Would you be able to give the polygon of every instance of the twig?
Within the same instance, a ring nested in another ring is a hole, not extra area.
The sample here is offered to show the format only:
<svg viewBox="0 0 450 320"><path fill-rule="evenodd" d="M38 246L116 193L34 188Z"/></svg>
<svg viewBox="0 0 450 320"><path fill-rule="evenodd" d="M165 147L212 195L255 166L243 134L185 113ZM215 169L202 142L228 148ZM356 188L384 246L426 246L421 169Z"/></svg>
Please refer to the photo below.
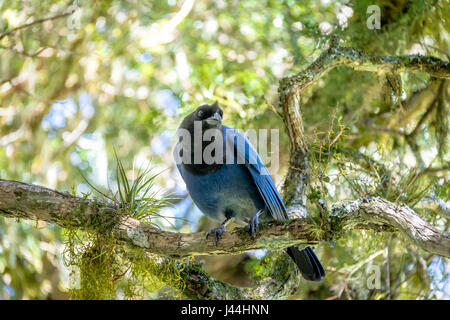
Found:
<svg viewBox="0 0 450 320"><path fill-rule="evenodd" d="M17 31L31 26L37 24L42 23L48 21L54 20L71 15L74 12L66 12L53 16L45 18L38 19L29 23L19 26L13 29L11 29L1 34L0 35L0 40L5 37Z"/></svg>

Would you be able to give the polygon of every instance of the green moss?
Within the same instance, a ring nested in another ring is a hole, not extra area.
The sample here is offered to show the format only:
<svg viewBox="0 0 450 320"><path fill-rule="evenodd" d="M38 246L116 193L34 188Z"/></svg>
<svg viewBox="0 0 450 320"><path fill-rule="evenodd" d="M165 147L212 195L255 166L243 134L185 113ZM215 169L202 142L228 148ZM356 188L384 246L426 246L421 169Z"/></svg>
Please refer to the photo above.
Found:
<svg viewBox="0 0 450 320"><path fill-rule="evenodd" d="M145 297L146 293L158 292L168 298L179 298L184 289L185 285L181 277L181 273L184 267L183 262L174 259L162 258L154 256L154 260L150 257L143 256L142 253L136 252L129 260L130 264L129 275L125 289L125 297L133 299Z"/></svg>
<svg viewBox="0 0 450 320"><path fill-rule="evenodd" d="M279 251L271 251L267 256L260 260L252 260L246 265L245 270L246 270L254 283L259 283L272 279L278 282L282 283L286 282L292 273L296 271L295 265L291 260L288 255L283 252Z"/></svg>
<svg viewBox="0 0 450 320"><path fill-rule="evenodd" d="M131 299L140 299L149 298L156 293L163 294L167 298L177 298L184 289L184 283L180 275L183 268L183 263L177 260L147 255L140 249L127 249L107 234L84 232L69 228L64 231L67 239L65 243L64 261L67 266L76 267L79 271L79 288L70 289L70 299L93 299L98 300L122 298Z"/></svg>
<svg viewBox="0 0 450 320"><path fill-rule="evenodd" d="M69 265L78 267L80 271L80 287L72 289L70 293L72 299L87 299L92 300L115 299L116 285L115 280L119 274L121 268L118 257L114 253L114 247L111 241L107 242L100 237L92 238L82 243L82 245L75 245L74 238L69 238L70 244L66 247L69 251Z"/></svg>
<svg viewBox="0 0 450 320"><path fill-rule="evenodd" d="M79 213L76 223L72 221L63 221L66 228L66 248L64 254L66 266L76 267L79 271L79 288L69 290L72 299L113 299L120 298L137 299L150 298L156 294L162 294L167 298L177 298L184 289L184 283L180 274L184 267L183 263L174 259L170 259L148 254L142 249L131 249L119 243L112 237L111 232L122 216L129 216L146 223L153 224L152 219L159 217L158 210L167 205L172 198L167 195L157 199L153 183L157 174L150 174L150 169L139 171L137 179L133 181L127 181L125 169L117 157L117 175L118 195L108 195L92 185L89 181L85 181L102 197L95 199L96 207L93 213L86 215L89 206L88 202L81 204L78 209ZM115 204L116 208L112 210L111 203Z"/></svg>
<svg viewBox="0 0 450 320"><path fill-rule="evenodd" d="M122 298L131 299L142 299L151 297L155 293L164 294L166 298L178 298L184 287L184 283L179 275L184 265L179 261L146 254L142 249L129 249L116 241L111 235L111 230L122 214L126 214L126 210L119 214L115 211L115 215L111 216L111 211L99 209L98 214L94 214L86 218L80 218L86 225L81 232L79 226L71 227L70 223L66 224L65 234L66 238L65 244L64 261L67 267L76 267L79 271L79 288L71 289L70 294L71 299L93 299L98 300Z"/></svg>

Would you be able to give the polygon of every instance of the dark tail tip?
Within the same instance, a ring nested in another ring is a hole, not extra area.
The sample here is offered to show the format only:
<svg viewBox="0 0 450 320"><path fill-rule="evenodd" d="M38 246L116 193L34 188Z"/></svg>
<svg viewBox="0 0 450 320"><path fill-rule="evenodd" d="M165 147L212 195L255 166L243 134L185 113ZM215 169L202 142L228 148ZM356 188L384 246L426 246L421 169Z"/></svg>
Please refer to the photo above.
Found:
<svg viewBox="0 0 450 320"><path fill-rule="evenodd" d="M302 275L306 280L310 281L314 281L319 282L325 275L324 270L319 260L312 249L310 247L306 247L305 249L300 251L297 247L289 247L285 250L298 267Z"/></svg>

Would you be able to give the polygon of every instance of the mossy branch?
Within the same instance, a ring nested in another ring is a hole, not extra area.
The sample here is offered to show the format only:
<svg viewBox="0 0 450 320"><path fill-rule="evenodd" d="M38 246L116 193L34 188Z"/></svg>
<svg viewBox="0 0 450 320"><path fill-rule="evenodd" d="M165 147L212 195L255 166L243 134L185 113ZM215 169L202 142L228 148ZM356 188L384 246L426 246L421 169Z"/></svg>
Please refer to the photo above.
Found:
<svg viewBox="0 0 450 320"><path fill-rule="evenodd" d="M415 72L419 71L428 73L432 77L443 79L450 79L450 62L439 59L434 57L418 55L390 56L376 56L354 48L341 46L338 38L333 37L328 48L306 69L292 76L286 77L281 80L279 88L281 103L285 99L304 89L319 79L329 71L338 66L346 66L359 71L367 71L379 74L383 73L388 74L392 74L404 72Z"/></svg>
<svg viewBox="0 0 450 320"><path fill-rule="evenodd" d="M329 48L322 53L318 58L305 69L295 75L286 77L280 80L278 91L279 93L279 107L283 110L283 114L293 152L306 151L306 144L303 135L304 131L300 105L300 92L314 83L331 70L338 66L345 66L360 71L367 71L379 74L385 74L392 75L403 72L414 72L419 71L428 73L432 77L443 79L450 79L450 62L433 57L417 55L391 56L376 56L354 48L341 46L337 37L333 36L331 39Z"/></svg>
<svg viewBox="0 0 450 320"><path fill-rule="evenodd" d="M261 230L253 240L245 229L237 228L225 233L217 246L202 233L187 234L164 231L122 214L117 210L94 200L84 199L36 185L0 179L0 215L10 218L20 218L44 221L62 226L100 232L106 228L110 228L111 235L117 240L132 247L139 247L150 253L175 258L202 255L227 254L239 254L249 250L259 249L278 250L295 245L315 244L320 241L337 239L345 232L355 229L372 229L378 231L401 231L414 243L425 250L446 257L450 257L450 233L439 230L422 219L406 206L395 204L379 198L365 198L333 205L330 214L330 230L324 233L316 232L316 227L306 219L297 219L284 223L274 221L261 226ZM295 211L296 207L289 207L288 210Z"/></svg>
<svg viewBox="0 0 450 320"><path fill-rule="evenodd" d="M279 97L279 107L283 112L283 116L290 142L290 161L283 187L283 199L290 207L295 206L302 215L307 215L306 208L306 200L310 182L311 163L310 155L304 134L303 120L300 95L302 91L317 81L335 67L344 66L360 71L366 71L388 75L392 77L401 72L414 72L419 71L428 73L432 77L444 79L450 79L450 63L433 57L416 55L392 56L377 56L349 47L341 46L338 37L332 36L329 48L322 53L318 58L305 69L294 75L281 79L278 87ZM385 220L387 224L400 230L420 246L425 249L436 253L435 246L423 237L425 232L430 236L434 231L428 234L428 229L411 209L378 199L377 201L370 201L371 205L367 205L360 201L343 203L355 206L353 219L348 219L349 215L345 214L340 218L344 223L342 230L358 221L363 222L360 218L364 217L366 226L380 227L379 222ZM437 238L440 243L438 251L444 256L449 256L448 233L444 232ZM335 205L334 212L341 212Z"/></svg>

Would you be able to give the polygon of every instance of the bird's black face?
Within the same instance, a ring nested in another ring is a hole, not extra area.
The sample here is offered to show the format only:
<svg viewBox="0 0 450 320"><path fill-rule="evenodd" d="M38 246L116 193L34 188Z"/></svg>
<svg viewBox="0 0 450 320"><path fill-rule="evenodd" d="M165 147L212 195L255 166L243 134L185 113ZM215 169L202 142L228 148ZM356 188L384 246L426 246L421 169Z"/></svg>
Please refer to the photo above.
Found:
<svg viewBox="0 0 450 320"><path fill-rule="evenodd" d="M184 118L179 127L179 143L182 148L189 143L190 149L191 162L187 163L183 163L183 167L190 172L200 175L207 174L214 172L221 168L224 164L226 159L218 159L226 154L224 150L216 156L216 151L225 148L225 144L220 142L223 141L222 124L223 110L219 107L217 101L211 105L203 105L199 107L193 112ZM213 149L214 155L211 154L215 163L206 163L203 155L206 147L212 145L216 147ZM201 163L193 163L199 154L201 157ZM209 132L214 134L209 139L204 136ZM183 157L183 148L179 153L180 157ZM201 128L201 132L196 131ZM200 121L201 127L198 127ZM201 136L196 136L200 133Z"/></svg>
<svg viewBox="0 0 450 320"><path fill-rule="evenodd" d="M221 108L219 107L217 102L213 103L215 104L209 105L203 105L197 108L197 109L194 113L194 117L195 121L202 121L203 128L209 128L220 127L222 123L223 112Z"/></svg>

